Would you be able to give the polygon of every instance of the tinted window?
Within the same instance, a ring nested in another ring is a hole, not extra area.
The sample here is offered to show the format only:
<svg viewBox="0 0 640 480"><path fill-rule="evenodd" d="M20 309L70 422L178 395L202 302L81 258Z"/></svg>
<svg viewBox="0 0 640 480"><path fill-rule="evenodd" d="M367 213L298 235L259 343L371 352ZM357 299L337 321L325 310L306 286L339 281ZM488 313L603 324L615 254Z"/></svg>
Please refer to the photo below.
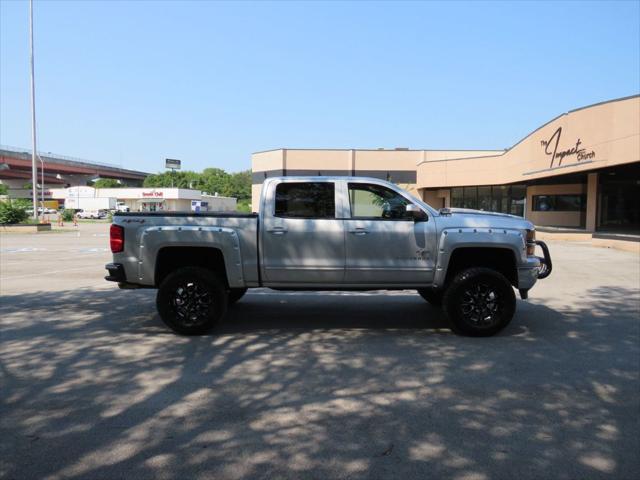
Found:
<svg viewBox="0 0 640 480"><path fill-rule="evenodd" d="M495 212L500 212L505 213L509 211L508 205L509 201L509 186L493 186L492 189L492 203L491 210Z"/></svg>
<svg viewBox="0 0 640 480"><path fill-rule="evenodd" d="M520 216L524 216L524 209L526 193L526 186L518 185L511 185L511 204L509 213L513 215Z"/></svg>
<svg viewBox="0 0 640 480"><path fill-rule="evenodd" d="M586 200L584 195L533 195L533 210L542 212L547 211L584 211L585 209Z"/></svg>
<svg viewBox="0 0 640 480"><path fill-rule="evenodd" d="M450 203L452 207L475 208L523 216L525 200L526 186L522 185L504 185L502 186L458 187L451 189L451 199Z"/></svg>
<svg viewBox="0 0 640 480"><path fill-rule="evenodd" d="M335 205L334 184L330 182L320 182L312 183L308 182L298 183L287 183L276 185L275 216L293 218L335 218Z"/></svg>
<svg viewBox="0 0 640 480"><path fill-rule="evenodd" d="M492 211L492 204L491 187L480 186L482 187L478 187L478 209L488 211Z"/></svg>
<svg viewBox="0 0 640 480"><path fill-rule="evenodd" d="M349 183L349 196L352 218L372 218L398 220L413 220L412 216L406 212L406 206L411 202L394 191L381 186L370 184L353 184Z"/></svg>
<svg viewBox="0 0 640 480"><path fill-rule="evenodd" d="M464 198L463 207L470 209L478 209L477 196L477 187L464 187Z"/></svg>
<svg viewBox="0 0 640 480"><path fill-rule="evenodd" d="M451 191L451 202L450 200L451 207L458 208L462 208L464 203L463 200L463 188L459 187L455 188L452 188Z"/></svg>

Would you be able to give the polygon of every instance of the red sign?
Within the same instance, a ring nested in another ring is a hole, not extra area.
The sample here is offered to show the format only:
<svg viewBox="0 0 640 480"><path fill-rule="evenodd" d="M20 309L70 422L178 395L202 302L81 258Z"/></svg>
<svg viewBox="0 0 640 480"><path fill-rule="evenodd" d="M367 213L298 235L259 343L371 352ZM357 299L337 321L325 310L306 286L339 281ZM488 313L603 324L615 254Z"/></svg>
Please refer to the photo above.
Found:
<svg viewBox="0 0 640 480"><path fill-rule="evenodd" d="M142 197L155 197L155 198L159 197L163 197L163 192L159 192L154 191L150 192L143 192L141 193Z"/></svg>

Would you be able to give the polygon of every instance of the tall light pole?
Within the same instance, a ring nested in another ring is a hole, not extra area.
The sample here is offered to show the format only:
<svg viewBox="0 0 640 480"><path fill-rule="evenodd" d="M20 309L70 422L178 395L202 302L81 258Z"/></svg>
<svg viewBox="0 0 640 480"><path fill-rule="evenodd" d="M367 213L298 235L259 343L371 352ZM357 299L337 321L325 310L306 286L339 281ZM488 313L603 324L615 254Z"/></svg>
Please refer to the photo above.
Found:
<svg viewBox="0 0 640 480"><path fill-rule="evenodd" d="M45 196L44 175L44 162L40 156L39 154L38 156L39 161L40 159L41 165L41 192L42 214L42 223L44 223L45 219Z"/></svg>
<svg viewBox="0 0 640 480"><path fill-rule="evenodd" d="M33 217L36 221L38 217L37 206L37 189L36 142L36 124L35 101L35 90L34 67L34 46L33 23L33 0L30 0L30 61L31 97L32 129L32 189L33 211Z"/></svg>

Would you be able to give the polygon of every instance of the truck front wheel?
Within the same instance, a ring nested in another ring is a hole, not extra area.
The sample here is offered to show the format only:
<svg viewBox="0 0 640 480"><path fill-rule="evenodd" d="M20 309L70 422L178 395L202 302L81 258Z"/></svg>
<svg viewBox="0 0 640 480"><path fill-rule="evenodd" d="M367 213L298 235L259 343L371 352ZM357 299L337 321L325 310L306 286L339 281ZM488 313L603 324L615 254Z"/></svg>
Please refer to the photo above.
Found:
<svg viewBox="0 0 640 480"><path fill-rule="evenodd" d="M500 273L490 268L468 268L457 274L446 290L443 298L444 310L451 323L455 332L471 336L492 336L507 326L514 316L516 301L514 291L508 279Z"/></svg>
<svg viewBox="0 0 640 480"><path fill-rule="evenodd" d="M223 282L211 271L203 268L195 267L183 267L172 272L163 280L158 290L156 300L157 309L161 318L174 332L185 335L198 335L206 333L222 318L227 308L227 291Z"/></svg>

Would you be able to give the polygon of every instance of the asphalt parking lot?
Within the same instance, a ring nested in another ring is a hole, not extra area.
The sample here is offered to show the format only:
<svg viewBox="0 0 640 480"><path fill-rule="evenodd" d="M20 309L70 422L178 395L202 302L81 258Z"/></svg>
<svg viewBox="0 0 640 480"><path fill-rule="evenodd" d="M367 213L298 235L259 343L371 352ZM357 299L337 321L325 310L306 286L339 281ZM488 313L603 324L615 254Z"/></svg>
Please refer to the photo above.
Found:
<svg viewBox="0 0 640 480"><path fill-rule="evenodd" d="M1 234L0 239L0 372L2 392L0 418L0 478L11 479L324 478L583 479L633 479L640 473L640 267L637 254L570 243L550 243L555 272L532 291L529 302L518 301L517 317L501 335L480 340L452 335L442 315L412 291L367 293L280 293L258 290L248 293L213 334L195 338L178 337L167 331L155 312L153 290L123 291L103 280L103 264L109 261L107 224L82 224L77 229L41 234Z"/></svg>

